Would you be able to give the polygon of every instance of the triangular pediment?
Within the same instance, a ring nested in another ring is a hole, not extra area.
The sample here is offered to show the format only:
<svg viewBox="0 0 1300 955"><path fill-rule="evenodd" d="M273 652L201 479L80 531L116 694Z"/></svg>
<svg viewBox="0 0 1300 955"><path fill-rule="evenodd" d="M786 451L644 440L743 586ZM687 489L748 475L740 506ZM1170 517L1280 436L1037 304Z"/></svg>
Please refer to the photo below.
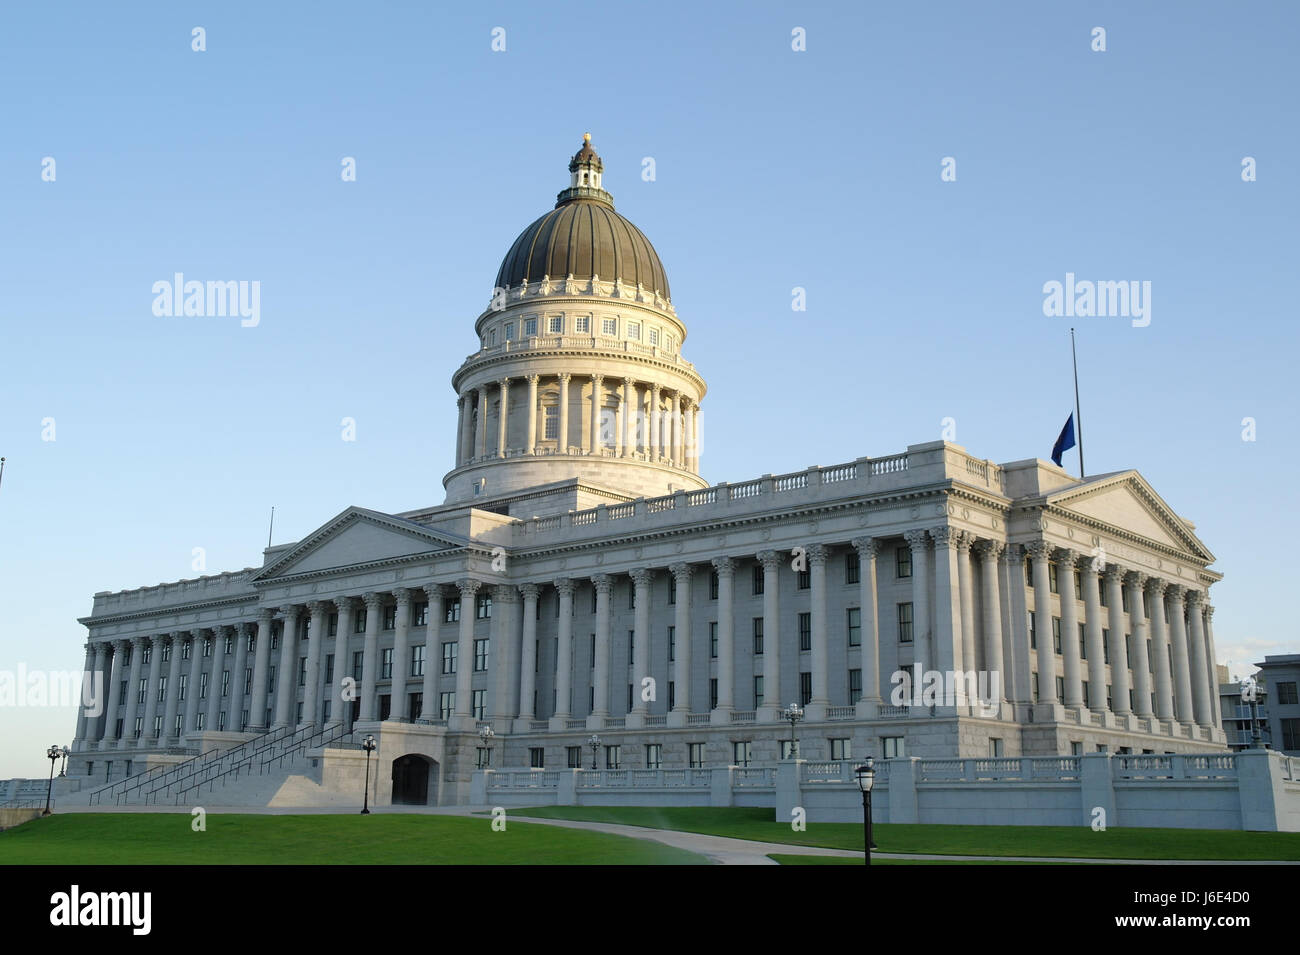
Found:
<svg viewBox="0 0 1300 955"><path fill-rule="evenodd" d="M254 581L259 581L434 554L462 547L467 542L443 531L437 531L405 519L357 507L351 507L283 553L254 576Z"/></svg>
<svg viewBox="0 0 1300 955"><path fill-rule="evenodd" d="M1213 556L1185 522L1160 498L1137 471L1125 471L1092 479L1051 492L1045 496L1047 505L1066 510L1083 518L1147 540L1166 548L1188 554L1205 563L1213 562Z"/></svg>

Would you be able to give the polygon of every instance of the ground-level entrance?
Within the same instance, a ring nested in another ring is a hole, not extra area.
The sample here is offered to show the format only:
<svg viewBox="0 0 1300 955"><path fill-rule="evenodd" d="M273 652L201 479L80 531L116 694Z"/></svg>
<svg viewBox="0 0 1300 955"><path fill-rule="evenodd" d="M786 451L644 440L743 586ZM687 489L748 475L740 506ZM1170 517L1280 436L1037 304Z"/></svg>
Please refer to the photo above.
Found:
<svg viewBox="0 0 1300 955"><path fill-rule="evenodd" d="M437 805L437 763L429 758L415 754L408 754L395 759L392 764L392 805Z"/></svg>

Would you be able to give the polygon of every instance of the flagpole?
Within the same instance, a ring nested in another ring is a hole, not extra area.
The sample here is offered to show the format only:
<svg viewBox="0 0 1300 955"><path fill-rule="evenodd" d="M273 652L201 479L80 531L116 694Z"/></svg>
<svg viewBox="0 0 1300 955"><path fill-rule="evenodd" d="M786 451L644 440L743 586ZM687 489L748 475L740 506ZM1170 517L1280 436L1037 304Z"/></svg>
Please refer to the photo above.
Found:
<svg viewBox="0 0 1300 955"><path fill-rule="evenodd" d="M268 549L272 546L272 536L274 520L274 505L271 509L270 524L268 531L268 541L267 545Z"/></svg>
<svg viewBox="0 0 1300 955"><path fill-rule="evenodd" d="M1077 354L1075 344L1074 329L1073 326L1070 330L1071 337L1072 355L1076 404L1075 415L1077 437L1080 465L1080 479L1085 477L1083 449L1082 426L1080 408L1077 363Z"/></svg>

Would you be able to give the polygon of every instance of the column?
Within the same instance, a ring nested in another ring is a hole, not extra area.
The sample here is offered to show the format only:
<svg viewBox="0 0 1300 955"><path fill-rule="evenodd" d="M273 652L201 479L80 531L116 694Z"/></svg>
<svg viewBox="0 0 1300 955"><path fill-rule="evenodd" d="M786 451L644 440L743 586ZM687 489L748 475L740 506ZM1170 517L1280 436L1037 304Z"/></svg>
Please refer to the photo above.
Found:
<svg viewBox="0 0 1300 955"><path fill-rule="evenodd" d="M365 606L365 631L362 662L362 679L360 691L360 709L359 720L364 721L375 721L378 716L377 684L378 672L378 640L382 609L383 595L373 592L362 594L362 599Z"/></svg>
<svg viewBox="0 0 1300 955"><path fill-rule="evenodd" d="M557 446L558 453L566 455L569 444L569 386L571 375L566 373L558 375L559 389L559 426Z"/></svg>
<svg viewBox="0 0 1300 955"><path fill-rule="evenodd" d="M256 636L252 694L249 709L249 730L264 733L268 728L266 715L268 692L269 664L274 611L267 607L259 612L258 623L258 631Z"/></svg>
<svg viewBox="0 0 1300 955"><path fill-rule="evenodd" d="M460 612L456 682L456 693L454 713L458 725L454 728L462 729L473 725L472 688L474 653L474 631L476 615L476 595L482 585L480 581L465 577L457 583L460 593Z"/></svg>
<svg viewBox="0 0 1300 955"><path fill-rule="evenodd" d="M335 635L333 685L327 689L331 700L331 722L346 728L351 718L352 703L356 696L356 688L353 680L349 650L349 641L354 624L355 597L342 597L335 600L338 618Z"/></svg>
<svg viewBox="0 0 1300 955"><path fill-rule="evenodd" d="M698 472L700 467L701 447L702 415L702 409L696 402L695 406L694 423L694 428L692 436L692 441L694 449L692 459L691 470Z"/></svg>
<svg viewBox="0 0 1300 955"><path fill-rule="evenodd" d="M157 697L161 672L162 636L149 637L149 655L150 659L145 699L144 719L139 744L141 748L148 748L153 732L154 719L157 712Z"/></svg>
<svg viewBox="0 0 1300 955"><path fill-rule="evenodd" d="M1027 703L1030 699L1030 655L1025 566L1023 549L1020 544L1007 543L1002 564L1005 621L1003 646L1005 665L1011 670L1011 688L1010 699L1018 703Z"/></svg>
<svg viewBox="0 0 1300 955"><path fill-rule="evenodd" d="M1158 578L1152 578L1147 581L1147 606L1150 610L1152 637L1152 648L1156 694L1156 717L1163 721L1174 721L1173 688L1170 660L1171 656L1167 629L1165 599L1167 584Z"/></svg>
<svg viewBox="0 0 1300 955"><path fill-rule="evenodd" d="M196 716L199 710L199 697L203 648L206 639L204 633L213 634L212 630L203 631L195 630L191 632L190 667L188 671L183 726L183 733L195 732L199 729L196 723Z"/></svg>
<svg viewBox="0 0 1300 955"><path fill-rule="evenodd" d="M488 679L491 690L489 696L490 706L485 713L495 720L511 720L518 711L518 703L512 697L519 658L520 623L519 619L520 597L517 586L499 584L492 587L493 612L490 627L490 651L488 657Z"/></svg>
<svg viewBox="0 0 1300 955"><path fill-rule="evenodd" d="M390 718L398 721L407 719L407 682L410 670L409 653L409 633L411 598L411 591L406 588L398 588L391 592L396 601L394 629L394 641L390 681Z"/></svg>
<svg viewBox="0 0 1300 955"><path fill-rule="evenodd" d="M858 715L873 718L882 699L880 690L878 601L876 567L880 540L870 537L857 537L851 542L859 557L859 594L861 647L860 652L860 663L862 674L862 696L858 702L868 704L872 707L867 713Z"/></svg>
<svg viewBox="0 0 1300 955"><path fill-rule="evenodd" d="M632 713L643 719L649 712L649 701L644 699L644 678L651 677L650 658L650 611L651 587L654 571L646 567L631 570L630 575L635 589L634 595L633 679L634 689Z"/></svg>
<svg viewBox="0 0 1300 955"><path fill-rule="evenodd" d="M1132 633L1134 658L1130 661L1134 677L1134 713L1141 718L1152 717L1151 696L1151 659L1148 651L1146 618L1143 609L1143 590L1147 577L1133 570L1124 577L1127 588L1130 624Z"/></svg>
<svg viewBox="0 0 1300 955"><path fill-rule="evenodd" d="M781 678L780 655L782 643L779 610L779 569L783 559L782 555L772 550L765 550L756 555L764 573L763 618L764 652L763 656L764 702L757 717L761 721L777 720L782 709L781 698Z"/></svg>
<svg viewBox="0 0 1300 955"><path fill-rule="evenodd" d="M609 682L611 623L610 596L613 578L606 574L598 574L591 577L596 593L596 633L593 683L594 701L588 728L595 729L603 728L603 718L609 714Z"/></svg>
<svg viewBox="0 0 1300 955"><path fill-rule="evenodd" d="M145 638L137 638L131 642L131 658L126 697L123 703L123 732L118 743L118 749L126 749L134 739L134 723L136 715L140 713L139 685L145 642Z"/></svg>
<svg viewBox="0 0 1300 955"><path fill-rule="evenodd" d="M682 441L682 425L680 408L681 398L680 393L675 393L671 400L671 432L670 463L675 467L681 467Z"/></svg>
<svg viewBox="0 0 1300 955"><path fill-rule="evenodd" d="M520 721L531 720L535 717L536 708L534 700L536 684L537 652L537 611L540 588L536 583L524 583L518 588L523 600L522 617L522 643L520 657L520 696L518 714ZM526 724L519 728L525 730L530 729Z"/></svg>
<svg viewBox="0 0 1300 955"><path fill-rule="evenodd" d="M296 605L287 605L280 608L284 618L282 625L275 722L274 727L292 727L296 721L293 704L295 695L294 688L296 683L297 661L298 626L302 608Z"/></svg>
<svg viewBox="0 0 1300 955"><path fill-rule="evenodd" d="M1129 699L1130 682L1129 667L1122 601L1122 587L1123 569L1112 563L1107 566L1104 574L1108 600L1111 658L1113 710L1116 715L1127 716L1132 710Z"/></svg>
<svg viewBox="0 0 1300 955"><path fill-rule="evenodd" d="M231 697L229 727L231 731L241 732L245 730L243 715L246 692L245 688L246 680L248 645L250 638L253 638L254 625L249 622L242 622L236 627L234 662L231 680ZM252 712L248 723L252 723Z"/></svg>
<svg viewBox="0 0 1300 955"><path fill-rule="evenodd" d="M441 668L441 651L438 636L445 612L443 592L442 586L438 584L429 584L424 587L427 603L425 646L425 666L422 684L422 706L421 721L437 719L439 715L437 677Z"/></svg>
<svg viewBox="0 0 1300 955"><path fill-rule="evenodd" d="M204 725L204 732L215 732L220 729L220 711L222 696L222 675L228 663L225 650L227 640L232 638L234 628L228 625L213 628L213 646L212 663L207 690L208 694ZM234 682L235 674L232 674L231 682Z"/></svg>
<svg viewBox="0 0 1300 955"><path fill-rule="evenodd" d="M621 405L623 416L622 424L623 430L621 448L621 456L626 457L632 456L635 450L635 441L633 431L633 423L636 416L634 401L635 394L634 381L631 377L624 377L623 382L623 388Z"/></svg>
<svg viewBox="0 0 1300 955"><path fill-rule="evenodd" d="M503 378L498 381L499 391L499 409L498 424L497 457L505 457L507 452L508 426L509 378Z"/></svg>
<svg viewBox="0 0 1300 955"><path fill-rule="evenodd" d="M125 667L125 661L129 646L129 641L116 641L112 644L113 650L107 700L107 708L105 714L105 728L103 736L104 748L114 747L120 738L116 727L119 710L123 704L121 685L127 678ZM128 728L123 718L123 726L122 737L127 734ZM129 694L129 682L127 688Z"/></svg>
<svg viewBox="0 0 1300 955"><path fill-rule="evenodd" d="M593 374L592 379L590 435L589 453L594 454L600 453L600 414L604 375Z"/></svg>
<svg viewBox="0 0 1300 955"><path fill-rule="evenodd" d="M573 601L574 584L571 579L559 578L552 583L557 592L559 607L556 667L555 673L556 703L551 730L564 729L564 721L571 717L572 647Z"/></svg>
<svg viewBox="0 0 1300 955"><path fill-rule="evenodd" d="M718 557L711 561L718 575L718 701L715 712L722 722L729 721L735 705L734 672L735 653L734 648L734 560L730 557Z"/></svg>
<svg viewBox="0 0 1300 955"><path fill-rule="evenodd" d="M973 585L971 562L971 548L975 538L970 533L963 531L956 536L961 628L960 667L965 673L973 673L978 670L978 664L974 612Z"/></svg>
<svg viewBox="0 0 1300 955"><path fill-rule="evenodd" d="M1217 658L1212 626L1212 619L1215 608L1207 603L1204 609L1205 617L1205 627L1207 646L1207 663L1211 676L1211 701L1213 712L1213 723L1215 727L1222 728L1222 724L1216 667Z"/></svg>
<svg viewBox="0 0 1300 955"><path fill-rule="evenodd" d="M1003 633L1001 624L1002 606L999 584L1000 560L1004 545L1000 541L986 539L978 542L976 546L981 563L982 596L981 600L985 666L989 681L988 699L983 701L988 709L995 709L995 715L1001 715L1001 704L1009 697L1007 673L1004 668Z"/></svg>
<svg viewBox="0 0 1300 955"><path fill-rule="evenodd" d="M94 646L94 657L90 688L92 699L90 707L98 706L102 708L104 704L104 699L102 682L112 676L105 671L110 664L108 657L110 645L107 641L101 641ZM87 717L87 729L93 742L97 741L105 732L108 715L101 709L98 716ZM100 685L96 687L94 674L101 674L98 678ZM83 689L83 705L85 700L85 693Z"/></svg>
<svg viewBox="0 0 1300 955"><path fill-rule="evenodd" d="M810 584L812 696L807 707L807 719L815 720L824 718L826 709L830 704L829 683L829 641L827 629L827 612L825 566L829 548L819 543L814 543L805 548L810 574Z"/></svg>
<svg viewBox="0 0 1300 955"><path fill-rule="evenodd" d="M475 441L477 449L476 457L480 458L486 456L488 400L486 386L479 386L477 390L478 394L478 413L476 423L476 432Z"/></svg>
<svg viewBox="0 0 1300 955"><path fill-rule="evenodd" d="M694 438L695 432L695 401L686 398L685 407L685 437L683 442L684 448L682 466L689 470L694 470L695 450Z"/></svg>
<svg viewBox="0 0 1300 955"><path fill-rule="evenodd" d="M457 399L458 421L456 433L456 466L459 467L464 462L466 444L465 433L465 421L466 417L465 410L465 397L462 393Z"/></svg>
<svg viewBox="0 0 1300 955"><path fill-rule="evenodd" d="M535 454L537 431L538 385L540 375L530 373L527 377L528 387L528 400L527 433L525 445L526 454Z"/></svg>
<svg viewBox="0 0 1300 955"><path fill-rule="evenodd" d="M1051 548L1045 541L1029 541L1025 547L1031 558L1035 600L1035 623L1038 670L1039 701L1043 703L1056 703L1055 680L1055 658L1051 625L1051 604L1048 560Z"/></svg>
<svg viewBox="0 0 1300 955"><path fill-rule="evenodd" d="M1064 686L1064 706L1080 709L1087 708L1082 693L1082 662L1080 651L1077 599L1075 591L1074 570L1081 557L1079 553L1064 547L1056 552L1057 577L1059 594L1062 641Z"/></svg>
<svg viewBox="0 0 1300 955"><path fill-rule="evenodd" d="M1080 568L1085 608L1085 639L1088 663L1089 694L1088 707L1094 712L1103 713L1107 710L1105 656L1101 610L1099 593L1097 560L1094 556L1084 559Z"/></svg>
<svg viewBox="0 0 1300 955"><path fill-rule="evenodd" d="M651 461L658 462L661 456L661 422L660 418L661 388L660 383L653 383L651 387L652 393L649 420L649 445L647 449Z"/></svg>
<svg viewBox="0 0 1300 955"><path fill-rule="evenodd" d="M165 739L180 735L175 732L176 719L179 708L179 687L182 658L182 641L183 631L172 631L169 636L169 658L168 677L164 710L164 718L160 738Z"/></svg>
<svg viewBox="0 0 1300 955"><path fill-rule="evenodd" d="M944 675L952 671L960 660L963 639L956 549L956 528L944 525L930 529L934 544L935 570L934 590L935 598L935 617L933 623L933 668ZM966 705L964 681L955 681L957 692L955 699L945 699L942 706Z"/></svg>
<svg viewBox="0 0 1300 955"><path fill-rule="evenodd" d="M676 719L670 718L670 725L686 725L686 715L691 714L691 651L692 647L691 630L691 600L690 583L692 572L691 564L675 563L668 568L674 576L676 589L675 620L675 664L674 671L675 693L675 705L672 712Z"/></svg>
<svg viewBox="0 0 1300 955"><path fill-rule="evenodd" d="M91 718L88 714L89 706L86 701L92 690L83 689L79 707L74 742L74 750L80 748L77 744L86 739L88 735L86 727L88 722ZM88 641L84 646L85 652L83 671L83 687L93 688L96 669L96 646Z"/></svg>
<svg viewBox="0 0 1300 955"><path fill-rule="evenodd" d="M315 725L318 721L318 708L320 704L321 693L319 688L321 656L324 644L328 636L328 604L324 601L310 601L306 606L310 615L307 639L307 654L303 706L302 725Z"/></svg>
<svg viewBox="0 0 1300 955"><path fill-rule="evenodd" d="M908 530L903 536L910 546L912 561L913 635L913 687L919 686L933 662L931 643L929 604L929 562L930 538L924 529Z"/></svg>
<svg viewBox="0 0 1300 955"><path fill-rule="evenodd" d="M1169 597L1169 622L1172 645L1174 689L1175 693L1175 711L1178 722L1191 725L1194 718L1184 613L1185 609L1184 604L1186 588L1181 585L1171 584L1168 589Z"/></svg>
<svg viewBox="0 0 1300 955"><path fill-rule="evenodd" d="M1198 726L1207 727L1213 725L1213 713L1208 692L1210 685L1210 669L1206 666L1205 639L1202 615L1204 600L1204 592L1189 589L1187 594L1188 620L1190 626L1189 643L1191 653L1190 670L1192 681L1192 696L1195 720Z"/></svg>

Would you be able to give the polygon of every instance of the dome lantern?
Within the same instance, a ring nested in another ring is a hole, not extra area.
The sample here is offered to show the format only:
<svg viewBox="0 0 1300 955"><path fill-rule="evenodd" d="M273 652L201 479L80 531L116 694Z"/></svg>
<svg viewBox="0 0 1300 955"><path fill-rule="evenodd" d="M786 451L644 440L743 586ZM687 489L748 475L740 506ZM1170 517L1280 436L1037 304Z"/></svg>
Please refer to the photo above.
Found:
<svg viewBox="0 0 1300 955"><path fill-rule="evenodd" d="M613 207L613 197L602 188L603 162L591 145L591 133L585 133L583 137L583 145L578 152L574 154L568 165L571 176L571 186L557 195L556 207L577 199L588 199L603 202Z"/></svg>

